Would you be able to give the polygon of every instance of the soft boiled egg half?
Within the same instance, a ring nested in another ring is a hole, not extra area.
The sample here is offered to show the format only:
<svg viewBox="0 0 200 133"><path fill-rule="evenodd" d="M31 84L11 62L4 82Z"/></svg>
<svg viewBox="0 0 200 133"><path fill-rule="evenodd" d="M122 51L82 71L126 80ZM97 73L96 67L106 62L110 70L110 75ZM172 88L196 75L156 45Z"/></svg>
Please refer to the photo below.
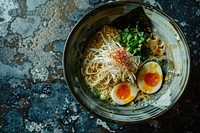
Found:
<svg viewBox="0 0 200 133"><path fill-rule="evenodd" d="M143 65L140 70L137 77L137 82L139 89L145 93L151 94L157 92L160 88L162 84L163 78L162 70L159 64L155 62L151 62L153 61L149 62Z"/></svg>
<svg viewBox="0 0 200 133"><path fill-rule="evenodd" d="M115 103L120 104L118 105L123 105L128 103L132 101L137 95L139 89L138 89L136 84L121 83L117 84L112 90L111 93L111 97Z"/></svg>

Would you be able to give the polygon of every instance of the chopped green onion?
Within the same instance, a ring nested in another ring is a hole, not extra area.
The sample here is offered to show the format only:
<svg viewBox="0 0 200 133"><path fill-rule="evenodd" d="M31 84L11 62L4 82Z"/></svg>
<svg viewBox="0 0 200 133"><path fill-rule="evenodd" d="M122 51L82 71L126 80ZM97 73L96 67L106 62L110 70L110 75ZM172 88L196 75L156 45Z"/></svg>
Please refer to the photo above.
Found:
<svg viewBox="0 0 200 133"><path fill-rule="evenodd" d="M145 44L147 39L149 36L150 35L143 32L138 31L138 29L137 28L127 27L129 28L125 28L122 32L121 30L121 38L118 39L121 43L123 47L125 47L128 52L134 55L146 56L145 58L148 58L148 54L149 56L152 52L151 50L147 48L144 44Z"/></svg>
<svg viewBox="0 0 200 133"><path fill-rule="evenodd" d="M119 41L121 41L121 37L119 35L116 39Z"/></svg>
<svg viewBox="0 0 200 133"><path fill-rule="evenodd" d="M130 32L127 37L127 41L130 41L133 36Z"/></svg>

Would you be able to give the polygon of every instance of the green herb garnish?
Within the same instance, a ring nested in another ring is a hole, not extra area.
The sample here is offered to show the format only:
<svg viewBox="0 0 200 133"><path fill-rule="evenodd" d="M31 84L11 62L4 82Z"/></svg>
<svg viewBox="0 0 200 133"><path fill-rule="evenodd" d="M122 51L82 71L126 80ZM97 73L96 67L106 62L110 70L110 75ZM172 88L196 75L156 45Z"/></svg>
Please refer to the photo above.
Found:
<svg viewBox="0 0 200 133"><path fill-rule="evenodd" d="M138 29L137 28L133 28L127 27L129 28L125 28L122 32L121 30L121 37L116 39L121 42L121 43L123 47L125 47L128 52L136 56L143 56L141 57L145 59L148 58L147 55L143 55L142 52L150 52L144 44L145 44L147 39L149 36L150 35L143 32L138 31Z"/></svg>

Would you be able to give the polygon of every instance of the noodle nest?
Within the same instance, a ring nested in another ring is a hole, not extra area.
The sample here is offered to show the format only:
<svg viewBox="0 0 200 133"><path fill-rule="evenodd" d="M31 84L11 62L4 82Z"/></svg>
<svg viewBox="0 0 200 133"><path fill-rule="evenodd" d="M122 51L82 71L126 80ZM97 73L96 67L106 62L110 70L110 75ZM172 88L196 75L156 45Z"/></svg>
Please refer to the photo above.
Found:
<svg viewBox="0 0 200 133"><path fill-rule="evenodd" d="M88 47L83 55L84 59L83 65L81 71L84 77L86 82L93 92L94 91L98 91L100 94L100 98L103 99L109 99L110 97L110 93L113 88L117 83L121 82L125 82L134 83L136 79L136 75L135 75L139 67L140 63L140 57L138 56L134 56L126 51L120 44L117 38L119 35L118 31L115 28L107 26L105 26L96 34L95 38L90 41Z"/></svg>

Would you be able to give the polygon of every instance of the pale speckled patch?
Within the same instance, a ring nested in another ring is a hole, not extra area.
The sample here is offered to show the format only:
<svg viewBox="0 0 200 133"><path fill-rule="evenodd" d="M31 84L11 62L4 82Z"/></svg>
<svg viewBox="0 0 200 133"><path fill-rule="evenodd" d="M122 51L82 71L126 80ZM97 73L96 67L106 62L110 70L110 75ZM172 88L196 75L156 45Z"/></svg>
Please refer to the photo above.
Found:
<svg viewBox="0 0 200 133"><path fill-rule="evenodd" d="M0 34L1 36L5 36L7 33L8 22L4 22L0 24Z"/></svg>
<svg viewBox="0 0 200 133"><path fill-rule="evenodd" d="M42 130L42 128L41 123L39 123L31 122L26 119L24 121L26 129L30 131L30 132L37 131L38 132Z"/></svg>
<svg viewBox="0 0 200 133"><path fill-rule="evenodd" d="M102 127L106 129L110 132L115 133L115 131L111 130L105 121L100 120L102 119L97 119L97 125L101 125Z"/></svg>
<svg viewBox="0 0 200 133"><path fill-rule="evenodd" d="M34 79L34 83L36 79L39 79L40 81L44 81L48 80L49 72L47 68L43 66L39 67L38 66L40 65L37 66L32 69L31 70L32 78Z"/></svg>
<svg viewBox="0 0 200 133"><path fill-rule="evenodd" d="M159 4L160 3L155 0L144 0L145 3L149 3L150 5L157 6L162 10L163 10L162 6Z"/></svg>
<svg viewBox="0 0 200 133"><path fill-rule="evenodd" d="M45 3L46 3L47 0L26 0L27 10L30 11L35 10L36 7L40 6Z"/></svg>
<svg viewBox="0 0 200 133"><path fill-rule="evenodd" d="M10 1L3 0L5 1L1 0L0 3L0 8L1 6L0 11L0 19L3 21L0 21L0 36L5 36L7 34L7 30L6 30L8 26L8 22L13 18L9 15L9 11L15 9L19 8L18 7L18 5L15 0L8 0Z"/></svg>
<svg viewBox="0 0 200 133"><path fill-rule="evenodd" d="M50 132L58 133L63 133L63 131L59 128L58 124L55 119L48 119L46 120L42 123L37 123L33 121L28 121L30 120L26 119L24 121L26 129L31 132L39 132L44 133L49 132L47 129L44 128L48 125L50 127L52 127L52 131ZM54 123L56 122L57 124Z"/></svg>
<svg viewBox="0 0 200 133"><path fill-rule="evenodd" d="M14 33L18 33L22 35L23 38L30 36L33 36L33 33L37 28L40 23L40 21L41 21L39 16L28 16L28 17L24 19L22 18L16 18L14 22L11 24L11 28Z"/></svg>
<svg viewBox="0 0 200 133"><path fill-rule="evenodd" d="M74 121L76 120L81 116L77 115L74 115L72 117L71 115L71 119Z"/></svg>
<svg viewBox="0 0 200 133"><path fill-rule="evenodd" d="M61 17L62 15L60 11L60 6L62 6L62 3L57 4L57 1L50 1L48 5L44 5L42 9L38 9L38 11L36 11L38 14L37 18L41 18L42 19L37 22L41 24L36 28L32 28L36 30L34 32L33 30L30 32L35 34L26 38L21 42L19 43L19 47L18 51L26 56L30 60L32 61L33 65L33 67L31 71L32 77L34 81L36 80L45 81L47 80L49 75L48 68L49 67L55 67L55 63L59 62L58 61L56 56L51 50L45 52L44 49L46 46L50 45L53 41L62 39L66 39L68 34L70 30L70 23L65 23ZM27 24L31 24L28 20ZM18 26L14 26L18 28L20 28ZM28 47L23 47L26 45ZM20 33L23 35L21 31ZM27 35L26 33L24 36ZM42 21L42 23L39 22Z"/></svg>
<svg viewBox="0 0 200 133"><path fill-rule="evenodd" d="M74 0L75 5L80 9L83 9L81 10L86 9L90 7L89 2L88 0Z"/></svg>
<svg viewBox="0 0 200 133"><path fill-rule="evenodd" d="M1 0L0 3L0 8L1 6L0 10L0 14L2 19L4 19L4 21L2 22L0 22L0 24L6 22L10 21L12 17L9 15L9 11L12 9L17 9L18 8L18 4L17 4L16 0Z"/></svg>
<svg viewBox="0 0 200 133"><path fill-rule="evenodd" d="M37 123L33 121L28 121L30 120L26 119L24 121L26 129L31 132L39 132L43 133L50 132L46 129L44 128L48 125L50 127L52 127L52 132L57 133L63 133L61 129L60 130L58 124L59 123L55 124L54 125L55 121L54 119L48 119L42 123Z"/></svg>

